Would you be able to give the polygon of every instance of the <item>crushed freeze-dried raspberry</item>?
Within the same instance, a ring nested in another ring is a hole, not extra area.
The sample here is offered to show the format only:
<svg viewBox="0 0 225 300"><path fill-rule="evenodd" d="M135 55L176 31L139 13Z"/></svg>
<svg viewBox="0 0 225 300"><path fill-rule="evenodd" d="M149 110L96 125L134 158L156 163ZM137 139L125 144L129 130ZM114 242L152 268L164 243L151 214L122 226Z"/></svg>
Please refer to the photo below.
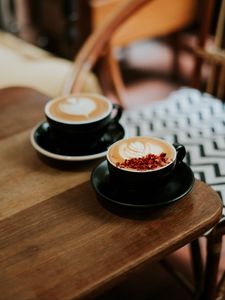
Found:
<svg viewBox="0 0 225 300"><path fill-rule="evenodd" d="M143 157L127 159L123 161L125 162L119 163L119 162L115 165L120 168L125 168L132 169L140 171L153 170L159 168L160 168L166 165L171 161L170 159L166 157L166 153L161 152L163 153L159 154L161 155L149 154Z"/></svg>

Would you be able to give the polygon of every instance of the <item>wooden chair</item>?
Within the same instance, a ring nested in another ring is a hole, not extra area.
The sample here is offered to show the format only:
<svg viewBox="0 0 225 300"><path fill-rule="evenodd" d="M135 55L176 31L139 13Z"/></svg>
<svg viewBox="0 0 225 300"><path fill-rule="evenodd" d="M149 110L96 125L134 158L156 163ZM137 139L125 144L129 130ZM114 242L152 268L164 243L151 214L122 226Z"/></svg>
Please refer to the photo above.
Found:
<svg viewBox="0 0 225 300"><path fill-rule="evenodd" d="M198 63L201 64L201 68L206 66L208 69L208 77L205 81L203 80L199 86L199 89L203 90L210 94L214 95L220 99L225 101L225 0L222 0L221 2L219 14L217 22L216 31L213 46L197 47L195 51L197 58ZM192 250L194 263L195 267L195 275L197 279L197 274L202 274L202 259L200 255L200 247L197 241ZM209 247L214 247L212 251L216 254L217 250L215 245L221 242L221 238L225 233L225 220L222 220L219 225L217 233L214 237L217 242L213 246L209 244ZM218 285L217 290L217 300L223 299L225 291L225 271ZM212 271L209 266L206 271L208 274Z"/></svg>
<svg viewBox="0 0 225 300"><path fill-rule="evenodd" d="M124 106L126 102L126 93L124 84L117 59L114 57L113 52L116 47L122 47L126 46L130 43L141 39L173 36L178 37L177 33L181 32L187 27L194 23L196 24L199 31L197 35L197 44L202 47L204 46L209 32L209 27L214 5L214 0L201 1L192 1L186 0L170 2L163 0L138 1L134 3L131 1L123 1L117 8L118 0L110 1L103 1L94 0L90 2L92 10L94 32L90 38L76 57L75 61L76 69L72 77L77 79L73 83L73 91L80 90L82 83L82 77L85 78L87 72L95 67L100 84L105 94L113 93ZM198 86L199 75L200 71L200 65L198 61L192 78L196 86ZM70 82L64 91L66 92L72 87ZM204 26L200 21L204 19ZM176 54L175 61L177 61L178 56ZM175 62L174 69L176 69L177 64ZM180 48L179 40L176 41ZM134 16L129 15L135 12ZM193 51L191 48L187 51ZM164 8L162 13L162 6Z"/></svg>
<svg viewBox="0 0 225 300"><path fill-rule="evenodd" d="M118 66L112 56L111 51L112 49L111 38L121 24L142 7L152 1L144 0L128 0L122 4L108 16L103 25L97 28L87 41L75 59L75 63L76 69L74 69L69 80L66 83L64 91L65 94L70 92L74 93L81 90L86 76L94 67L98 63L104 64L104 80L108 82L108 87L102 91L106 94L109 90L109 85L123 104L124 99L124 90L121 78L119 74ZM222 241L222 237L225 232L224 219L215 230L206 235L209 254L207 258L205 267L203 266L202 257L198 241L191 243L191 249L195 282L194 292L196 299L214 299L216 294L220 300L224 292L224 288L225 276L223 276L218 286L216 285L217 281L217 274L218 270L216 266L219 259L218 250L221 246ZM204 8L204 13L208 21L201 26L198 38L198 45L203 47L209 32L210 20L214 1L208 1ZM193 86L198 87L202 61L197 55L195 69L193 80ZM173 268L169 267L167 262L162 262L165 267L178 278L181 279L180 275L174 272ZM189 289L189 285L182 280L183 284ZM198 298L200 293L202 298Z"/></svg>

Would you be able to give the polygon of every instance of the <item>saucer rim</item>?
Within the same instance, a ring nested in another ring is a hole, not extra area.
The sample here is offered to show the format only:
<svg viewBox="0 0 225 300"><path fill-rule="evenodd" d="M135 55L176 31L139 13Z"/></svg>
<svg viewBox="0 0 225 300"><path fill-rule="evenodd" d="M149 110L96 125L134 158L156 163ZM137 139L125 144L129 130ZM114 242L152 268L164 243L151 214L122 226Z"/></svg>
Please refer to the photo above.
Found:
<svg viewBox="0 0 225 300"><path fill-rule="evenodd" d="M91 174L91 183L93 188L97 195L97 197L100 196L102 202L102 200L107 201L113 205L116 205L124 208L137 209L142 209L140 210L148 209L165 206L173 203L179 200L180 200L188 194L190 193L193 188L195 181L195 179L194 174L192 170L185 162L181 162L181 164L188 168L190 172L192 175L192 179L190 182L188 189L186 189L183 193L176 197L170 200L167 200L159 202L144 204L135 204L118 201L105 195L95 187L93 180L95 171L100 167L100 165L106 164L106 168L107 166L107 161L105 160L99 163L93 170Z"/></svg>
<svg viewBox="0 0 225 300"><path fill-rule="evenodd" d="M72 161L70 162L77 161L81 161L92 160L104 157L105 155L106 157L107 150L99 153L88 155L77 155L79 156L64 155L56 154L52 152L46 150L39 145L36 141L34 137L35 133L40 126L44 123L46 123L45 119L44 121L40 121L31 131L30 136L30 141L35 150L39 152L41 154L47 157L58 160L63 161ZM126 135L126 133L124 128L122 124L119 122L118 124L123 128L124 132L124 136L123 139Z"/></svg>

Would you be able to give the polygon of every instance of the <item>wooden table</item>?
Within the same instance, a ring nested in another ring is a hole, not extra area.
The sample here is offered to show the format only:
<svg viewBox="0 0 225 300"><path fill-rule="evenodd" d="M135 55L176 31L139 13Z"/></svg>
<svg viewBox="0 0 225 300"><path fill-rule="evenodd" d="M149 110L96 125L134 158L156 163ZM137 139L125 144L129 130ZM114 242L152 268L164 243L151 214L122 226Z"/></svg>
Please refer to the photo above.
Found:
<svg viewBox="0 0 225 300"><path fill-rule="evenodd" d="M171 205L153 211L147 219L137 220L119 217L104 209L97 200L90 183L90 173L97 161L88 162L79 165L72 170L62 170L54 168L42 162L31 145L29 138L31 130L44 116L43 109L47 97L31 89L19 88L8 88L0 91L0 118L1 122L0 141L0 182L1 186L0 203L0 299L4 300L31 299L79 299L96 295L102 292L118 282L125 275L146 262L160 260L173 251L196 239L220 221L222 207L220 199L214 191L204 183L197 181L191 193L183 199Z"/></svg>

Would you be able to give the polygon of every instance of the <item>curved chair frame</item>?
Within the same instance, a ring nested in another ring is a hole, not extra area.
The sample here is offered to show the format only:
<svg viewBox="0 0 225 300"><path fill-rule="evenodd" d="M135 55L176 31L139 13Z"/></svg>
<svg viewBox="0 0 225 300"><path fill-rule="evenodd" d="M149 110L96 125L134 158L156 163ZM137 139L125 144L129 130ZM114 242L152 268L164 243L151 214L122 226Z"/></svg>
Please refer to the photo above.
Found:
<svg viewBox="0 0 225 300"><path fill-rule="evenodd" d="M64 95L71 92L73 93L81 90L88 72L93 69L96 63L106 50L109 42L112 35L120 25L139 9L149 2L155 0L129 0L124 2L114 11L112 13L106 21L104 25L96 30L88 39L82 48L79 52L75 59L74 68L72 74L70 74L64 88Z"/></svg>
<svg viewBox="0 0 225 300"><path fill-rule="evenodd" d="M98 27L90 36L85 43L74 60L74 67L72 73L68 76L63 92L64 94L77 92L81 90L88 73L98 64L105 64L105 70L103 65L103 70L106 73L102 74L107 86L103 91L111 90L116 96L120 103L125 103L124 98L125 90L118 66L112 56L110 44L111 38L115 31L130 17L143 7L151 2L157 0L125 0L111 13L102 26ZM201 19L205 19L204 26L198 25L199 29L197 45L203 47L209 32L210 22L215 1L216 0L199 0L200 4L204 4L201 10ZM196 55L195 67L191 85L195 87L199 86L200 71L202 60ZM196 53L191 49L192 53Z"/></svg>
<svg viewBox="0 0 225 300"><path fill-rule="evenodd" d="M86 42L75 59L74 68L66 82L63 93L75 93L80 91L87 75L102 58L105 57L109 49L110 38L120 25L125 21L139 9L151 1L156 1L154 0L127 0L111 14L102 27L96 29ZM196 299L213 299L217 293L218 299L222 299L222 295L224 292L225 274L222 278L218 287L218 292L216 289L219 256L218 255L218 249L221 249L222 241L222 237L225 232L225 221L221 221L219 225L206 236L207 240L208 257L206 261L205 270L203 268L201 253L198 241L194 241L191 245L195 283L195 287L192 290L197 297ZM207 21L204 26L200 26L200 30L198 38L198 46L197 51L192 51L197 54L192 86L197 87L200 74L201 65L204 58L199 55L200 49L204 47L205 41L208 36L213 7L215 2L214 0L205 0L204 4L205 4L204 14ZM119 101L123 103L123 93L122 84L118 78L118 82L112 82L112 87ZM113 63L111 66L114 73L119 73L116 67ZM108 54L109 64L112 63ZM164 263L167 269L171 269Z"/></svg>

